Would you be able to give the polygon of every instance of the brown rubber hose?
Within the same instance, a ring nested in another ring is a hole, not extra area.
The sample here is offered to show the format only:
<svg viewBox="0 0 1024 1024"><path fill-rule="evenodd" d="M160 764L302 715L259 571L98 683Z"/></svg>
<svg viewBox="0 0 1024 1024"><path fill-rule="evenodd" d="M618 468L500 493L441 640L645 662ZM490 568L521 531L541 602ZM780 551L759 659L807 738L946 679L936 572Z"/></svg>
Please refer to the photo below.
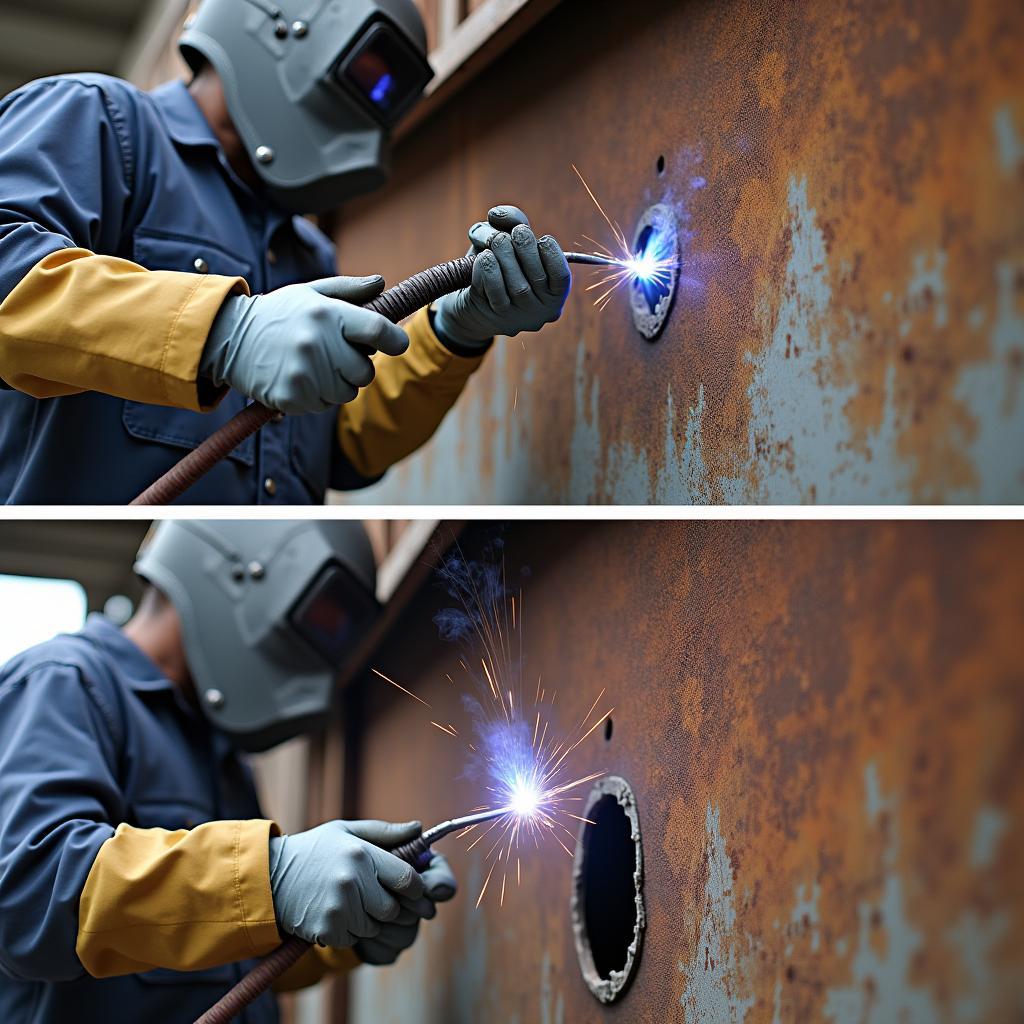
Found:
<svg viewBox="0 0 1024 1024"><path fill-rule="evenodd" d="M197 1019L195 1024L227 1024L270 987L274 981L288 970L311 948L311 944L300 938L292 936L271 953L266 956L214 1005Z"/></svg>
<svg viewBox="0 0 1024 1024"><path fill-rule="evenodd" d="M134 506L160 506L172 503L246 439L280 414L258 403L253 403L245 408L203 442L130 503ZM364 307L384 316L394 323L398 323L445 295L468 286L471 282L475 255L469 255L426 270L384 292Z"/></svg>
<svg viewBox="0 0 1024 1024"><path fill-rule="evenodd" d="M311 943L292 935L276 949L264 957L230 990L213 1006L196 1020L195 1024L227 1024L270 987L275 981L295 964L311 947ZM430 847L425 838L421 836L391 851L393 855L422 871L430 863Z"/></svg>

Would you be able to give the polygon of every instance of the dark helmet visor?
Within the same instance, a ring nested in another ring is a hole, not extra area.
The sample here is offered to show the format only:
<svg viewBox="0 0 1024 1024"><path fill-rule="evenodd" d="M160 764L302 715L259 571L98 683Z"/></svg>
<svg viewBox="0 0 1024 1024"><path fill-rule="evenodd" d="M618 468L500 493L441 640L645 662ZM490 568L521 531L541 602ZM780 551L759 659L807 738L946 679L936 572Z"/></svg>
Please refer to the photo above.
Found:
<svg viewBox="0 0 1024 1024"><path fill-rule="evenodd" d="M434 73L422 55L415 50L399 32L385 21L373 22L340 61L334 72L337 82L360 99L384 125L391 126L419 99Z"/></svg>
<svg viewBox="0 0 1024 1024"><path fill-rule="evenodd" d="M322 657L333 667L339 667L358 639L377 615L379 607L376 601L352 575L338 563L329 562L297 601L289 614L289 621L297 633Z"/></svg>

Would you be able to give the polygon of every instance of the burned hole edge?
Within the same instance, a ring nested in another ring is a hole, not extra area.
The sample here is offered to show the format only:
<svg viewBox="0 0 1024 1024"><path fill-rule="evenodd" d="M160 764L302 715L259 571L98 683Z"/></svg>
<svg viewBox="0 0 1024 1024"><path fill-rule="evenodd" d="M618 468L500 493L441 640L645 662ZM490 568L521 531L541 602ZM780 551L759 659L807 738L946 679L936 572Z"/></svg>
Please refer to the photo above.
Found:
<svg viewBox="0 0 1024 1024"><path fill-rule="evenodd" d="M660 337L674 306L679 280L678 264L669 268L667 279L657 284L635 280L630 283L630 306L634 327L646 341L653 342ZM656 237L658 250L679 259L680 247L678 221L674 209L667 204L659 203L646 209L639 220L634 233L632 252L641 255Z"/></svg>
<svg viewBox="0 0 1024 1024"><path fill-rule="evenodd" d="M588 797L582 816L599 822L597 827L584 822L578 835L574 860L571 912L576 951L583 978L593 995L603 1003L613 1003L627 990L638 966L646 920L643 898L643 856L636 802L632 789L622 777L610 776L598 781ZM610 901L597 912L592 895L597 887ZM596 888L594 869L601 866L609 868L611 873L603 873Z"/></svg>

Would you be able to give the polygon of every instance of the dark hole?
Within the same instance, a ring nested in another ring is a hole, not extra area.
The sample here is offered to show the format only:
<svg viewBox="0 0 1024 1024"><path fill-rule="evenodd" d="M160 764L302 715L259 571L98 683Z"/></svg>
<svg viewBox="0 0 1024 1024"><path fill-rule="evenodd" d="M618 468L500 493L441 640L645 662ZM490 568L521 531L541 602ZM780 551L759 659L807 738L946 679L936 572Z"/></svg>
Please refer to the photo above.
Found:
<svg viewBox="0 0 1024 1024"><path fill-rule="evenodd" d="M608 794L591 807L588 817L596 824L587 826L584 838L584 857L582 876L585 928L596 970L602 978L608 978L613 970L623 970L626 964L629 946L633 939L636 922L634 875L636 856L629 819L616 799Z"/></svg>
<svg viewBox="0 0 1024 1024"><path fill-rule="evenodd" d="M664 155L660 155L657 160L657 171L659 175L663 174L665 170L666 164Z"/></svg>
<svg viewBox="0 0 1024 1024"><path fill-rule="evenodd" d="M642 292L651 314L656 313L659 302L670 293L670 283L666 275L660 275L656 280L646 280L637 276L633 285ZM643 229L638 240L636 256L639 258L644 256L655 240L654 227L649 225Z"/></svg>
<svg viewBox="0 0 1024 1024"><path fill-rule="evenodd" d="M610 717L605 720L604 736L606 741L610 741L613 733L613 723Z"/></svg>

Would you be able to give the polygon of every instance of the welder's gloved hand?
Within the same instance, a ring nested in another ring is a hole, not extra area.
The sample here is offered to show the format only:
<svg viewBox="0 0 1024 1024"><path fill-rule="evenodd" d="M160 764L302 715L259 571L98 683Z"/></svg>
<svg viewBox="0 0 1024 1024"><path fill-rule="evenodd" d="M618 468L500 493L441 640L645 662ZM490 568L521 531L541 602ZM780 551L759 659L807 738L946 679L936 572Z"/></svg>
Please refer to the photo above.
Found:
<svg viewBox="0 0 1024 1024"><path fill-rule="evenodd" d="M425 889L424 899L429 907L422 908L429 911L420 915L404 908L396 920L382 926L376 938L362 940L354 946L355 951L365 964L386 965L394 963L402 951L410 947L417 937L421 917L430 919L436 914L435 903L450 900L456 893L456 881L448 863L442 855L434 854L428 867L421 875Z"/></svg>
<svg viewBox="0 0 1024 1024"><path fill-rule="evenodd" d="M408 864L386 851L421 835L420 822L397 824L378 821L331 821L301 834L270 838L270 882L276 918L281 930L322 946L340 948L353 946L361 940L377 939L391 924L406 926L435 912L433 900L426 895L428 882Z"/></svg>
<svg viewBox="0 0 1024 1024"><path fill-rule="evenodd" d="M289 414L316 413L350 401L375 377L369 349L394 356L404 354L410 342L405 332L382 316L360 307L380 294L385 284L382 277L357 278L337 277L308 284L292 285L264 295L231 297L223 306L214 323L200 360L200 375L218 387L228 385L271 408Z"/></svg>
<svg viewBox="0 0 1024 1024"><path fill-rule="evenodd" d="M571 275L568 263L558 242L548 235L538 241L521 210L507 206L491 209L487 223L478 223L470 230L471 252L478 252L470 287L442 298L435 308L434 328L440 339L457 354L472 355L482 350L494 335L514 336L523 332L536 332L560 317L571 287Z"/></svg>

